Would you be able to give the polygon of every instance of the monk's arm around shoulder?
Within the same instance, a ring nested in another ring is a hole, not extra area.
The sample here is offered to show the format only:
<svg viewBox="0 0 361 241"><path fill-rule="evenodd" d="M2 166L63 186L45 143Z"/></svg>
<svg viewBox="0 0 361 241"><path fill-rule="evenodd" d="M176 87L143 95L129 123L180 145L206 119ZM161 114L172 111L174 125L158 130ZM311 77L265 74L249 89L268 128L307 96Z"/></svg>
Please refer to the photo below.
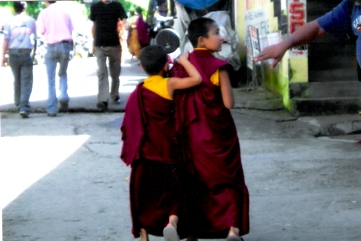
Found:
<svg viewBox="0 0 361 241"><path fill-rule="evenodd" d="M178 62L184 67L187 72L189 76L184 78L174 77L169 78L168 83L168 90L170 95L172 95L174 90L179 89L184 89L192 87L198 85L202 82L202 78L200 74L193 64L188 60L188 56L189 56L188 52L185 52L178 60Z"/></svg>

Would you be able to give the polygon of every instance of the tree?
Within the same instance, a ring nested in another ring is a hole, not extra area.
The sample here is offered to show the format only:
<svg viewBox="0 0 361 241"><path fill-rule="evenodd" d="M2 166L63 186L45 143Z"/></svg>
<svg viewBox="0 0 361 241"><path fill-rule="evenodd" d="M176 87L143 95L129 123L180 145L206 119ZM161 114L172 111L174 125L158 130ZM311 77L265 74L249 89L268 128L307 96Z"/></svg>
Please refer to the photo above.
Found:
<svg viewBox="0 0 361 241"><path fill-rule="evenodd" d="M139 5L135 4L131 1L125 0L118 0L122 5L127 13L132 9L136 9ZM79 2L83 3L87 6L88 12L91 5L92 4L99 1L100 0L79 0ZM142 9L145 11L143 11L146 15L147 9ZM145 1L149 1L151 0L147 0Z"/></svg>
<svg viewBox="0 0 361 241"><path fill-rule="evenodd" d="M40 1L27 1L27 14L31 16L36 19L41 10L41 9L45 8L45 6L44 2ZM4 2L0 2L0 7L10 7L12 10L13 6L13 1L6 1Z"/></svg>
<svg viewBox="0 0 361 241"><path fill-rule="evenodd" d="M45 8L45 4L44 1L27 1L27 14L31 16L36 19L41 10ZM119 0L119 1L123 6L126 12L129 12L131 8L135 9L138 5L131 2L132 1L124 0ZM85 5L87 10L87 14L89 15L90 8L91 4L96 2L100 0L72 0L78 2ZM12 10L13 5L13 1L0 1L0 8L3 7L10 7ZM144 13L146 14L147 10L148 9L144 9Z"/></svg>

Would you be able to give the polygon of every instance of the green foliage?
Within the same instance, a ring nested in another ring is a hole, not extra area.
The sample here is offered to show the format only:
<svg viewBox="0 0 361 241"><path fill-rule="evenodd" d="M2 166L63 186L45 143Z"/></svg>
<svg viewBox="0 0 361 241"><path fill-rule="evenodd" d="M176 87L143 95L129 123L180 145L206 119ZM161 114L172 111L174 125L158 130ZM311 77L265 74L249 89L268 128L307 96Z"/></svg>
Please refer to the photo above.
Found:
<svg viewBox="0 0 361 241"><path fill-rule="evenodd" d="M129 1L123 0L118 1L122 4L126 12L127 12L128 14L131 9L134 9L139 6ZM147 9L142 9L145 10Z"/></svg>
<svg viewBox="0 0 361 241"><path fill-rule="evenodd" d="M41 10L45 8L45 5L43 1L27 1L27 14L31 16L36 19ZM133 2L126 0L119 0L119 1L123 6L126 12L129 13L130 9L134 9L140 5L138 5L133 3ZM86 12L87 16L89 16L90 8L91 4L96 2L100 0L93 0L92 3L87 3L82 0L73 0L85 5L86 7ZM12 10L13 5L13 1L0 1L0 8L3 7L10 7ZM143 15L147 16L147 9L143 9Z"/></svg>
<svg viewBox="0 0 361 241"><path fill-rule="evenodd" d="M41 9L45 8L45 6L44 2L40 1L27 1L27 14L31 16L36 19L41 10ZM3 7L8 7L12 9L13 9L13 1L2 1L4 2L0 2L0 8Z"/></svg>
<svg viewBox="0 0 361 241"><path fill-rule="evenodd" d="M45 5L44 2L37 2L33 1L35 2L27 2L27 14L28 14L34 18L37 19L37 17L40 12L44 7L45 9Z"/></svg>
<svg viewBox="0 0 361 241"><path fill-rule="evenodd" d="M0 3L0 7L11 6L12 6L12 2L6 1L1 1Z"/></svg>
<svg viewBox="0 0 361 241"><path fill-rule="evenodd" d="M131 9L134 9L139 6L140 7L142 7L143 11L143 15L146 16L147 16L148 9L145 8L132 2L133 1L123 0L118 0L122 5L127 14L128 14ZM100 0L92 0L92 2L90 3L85 3L88 15L89 16L90 11L90 7L92 3L98 2ZM84 3L84 2L80 0L80 2Z"/></svg>

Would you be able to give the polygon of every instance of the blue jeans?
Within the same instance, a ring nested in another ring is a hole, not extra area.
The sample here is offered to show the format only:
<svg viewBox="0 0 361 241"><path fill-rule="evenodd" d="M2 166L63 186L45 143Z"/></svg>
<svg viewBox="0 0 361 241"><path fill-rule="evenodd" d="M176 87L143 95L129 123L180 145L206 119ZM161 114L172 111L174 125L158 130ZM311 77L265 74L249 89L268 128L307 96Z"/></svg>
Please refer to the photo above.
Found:
<svg viewBox="0 0 361 241"><path fill-rule="evenodd" d="M98 69L97 73L98 77L98 102L108 102L109 98L109 90L108 69L106 63L109 57L109 70L112 81L110 91L110 97L114 100L119 98L119 77L121 69L121 50L122 52L121 46L110 46L108 47L95 47L95 53L97 60Z"/></svg>
<svg viewBox="0 0 361 241"><path fill-rule="evenodd" d="M33 64L32 59L30 55L30 50L9 49L9 65L12 71L14 78L14 102L17 107L19 111L24 111L29 112L30 108L29 99L32 91L33 81Z"/></svg>
<svg viewBox="0 0 361 241"><path fill-rule="evenodd" d="M69 97L67 93L68 87L67 71L68 65L70 59L70 55L71 47L72 43L59 43L55 44L47 44L47 50L45 56L45 63L47 71L48 81L48 98L46 108L47 113L51 114L55 114L58 110L55 83L55 73L58 62L59 64L59 69L58 73L59 79L59 90L60 92L59 97L59 101L69 101Z"/></svg>

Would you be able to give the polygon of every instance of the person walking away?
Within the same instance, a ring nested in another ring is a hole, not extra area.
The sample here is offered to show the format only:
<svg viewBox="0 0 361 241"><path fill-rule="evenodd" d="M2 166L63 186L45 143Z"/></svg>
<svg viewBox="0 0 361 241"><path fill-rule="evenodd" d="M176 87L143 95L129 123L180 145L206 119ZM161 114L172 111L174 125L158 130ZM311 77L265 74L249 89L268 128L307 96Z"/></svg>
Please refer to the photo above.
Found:
<svg viewBox="0 0 361 241"><path fill-rule="evenodd" d="M101 111L105 111L108 109L109 95L109 86L107 62L107 57L109 60L109 68L111 79L112 79L110 91L110 97L114 104L119 104L119 77L121 70L121 58L122 48L119 41L119 37L117 29L119 19L124 22L127 16L123 7L118 1L102 0L93 4L90 9L90 20L93 21L92 34L93 34L95 55L97 59L98 71L97 73L98 77L98 93L97 100L98 98L97 106Z"/></svg>
<svg viewBox="0 0 361 241"><path fill-rule="evenodd" d="M68 81L67 70L70 58L70 52L73 46L72 35L73 29L73 24L69 15L66 11L56 4L56 1L45 1L46 8L41 11L38 17L37 22L38 33L43 35L46 46L46 52L44 56L48 80L48 98L46 107L47 115L51 117L55 117L58 111L63 112L68 111L68 107L69 97L67 92L68 90ZM59 64L59 69L58 73L59 79L59 89L60 93L57 99L55 85L56 78L55 74L58 62ZM60 106L59 110L57 103L58 99Z"/></svg>
<svg viewBox="0 0 361 241"><path fill-rule="evenodd" d="M184 162L188 164L189 173L193 175L191 188L188 195L186 207L187 211L186 221L189 226L189 240L195 240L199 238L213 239L224 238L228 241L238 241L242 240L241 236L249 233L249 195L244 176L241 160L240 146L235 124L230 111L234 104L234 98L228 71L233 67L228 62L216 58L211 53L221 51L222 45L222 39L219 28L215 21L209 18L199 18L190 22L188 29L188 38L195 49L189 55L190 62L196 66L202 77L202 83L197 87L187 90L180 91L174 96L177 127L177 133L183 137L183 151L186 155ZM171 70L171 76L183 77L187 75L183 68L176 63Z"/></svg>
<svg viewBox="0 0 361 241"><path fill-rule="evenodd" d="M138 58L140 53L141 49L149 45L150 38L147 24L144 22L142 14L142 9L139 7L136 8L137 15L132 16L129 20L128 45L129 52L131 53L132 57L135 56ZM132 11L129 13L132 14Z"/></svg>
<svg viewBox="0 0 361 241"><path fill-rule="evenodd" d="M257 62L269 59L273 59L271 66L272 69L279 63L287 50L293 47L303 45L311 42L327 33L332 35L337 39L341 38L347 34L351 28L354 35L357 36L356 47L356 54L359 68L361 64L361 33L359 29L360 25L361 7L361 0L342 0L334 9L326 13L322 16L302 26L285 39L279 43L265 48L259 55L253 58L253 61ZM358 112L361 116L361 111Z"/></svg>
<svg viewBox="0 0 361 241"><path fill-rule="evenodd" d="M201 77L197 70L188 60L188 53L184 53L178 60L179 64L183 66L189 77L183 78L172 77L168 78L162 77L168 72L168 58L164 48L158 45L153 45L144 48L140 54L141 67L148 75L144 82L140 83L131 94L126 105L124 118L121 127L122 141L121 160L131 166L130 185L130 202L132 221L132 232L135 238L140 236L142 241L148 241L148 235L163 236L166 241L178 241L182 234L177 232L181 226L181 221L178 226L178 219L182 220L183 213L183 193L180 181L185 170L180 156L175 128L173 93L176 89L190 88L201 83Z"/></svg>
<svg viewBox="0 0 361 241"><path fill-rule="evenodd" d="M136 22L138 18L137 14L136 16L134 10L130 10L129 14L130 14L127 24L128 29L127 44L129 52L132 56L131 62L132 61L134 56L139 57L141 47L140 46L140 42L139 44L136 28Z"/></svg>
<svg viewBox="0 0 361 241"><path fill-rule="evenodd" d="M31 50L34 49L34 54L36 50L36 41L37 37L35 19L32 18L25 13L26 7L26 2L14 1L13 6L15 12L15 16L11 18L9 22L5 27L5 32L2 50L1 66L4 66L5 58L5 54L8 49L9 53L9 64L14 77L14 101L19 111L20 116L26 119L29 115L31 107L30 106L29 101L33 85L33 57L31 57Z"/></svg>

